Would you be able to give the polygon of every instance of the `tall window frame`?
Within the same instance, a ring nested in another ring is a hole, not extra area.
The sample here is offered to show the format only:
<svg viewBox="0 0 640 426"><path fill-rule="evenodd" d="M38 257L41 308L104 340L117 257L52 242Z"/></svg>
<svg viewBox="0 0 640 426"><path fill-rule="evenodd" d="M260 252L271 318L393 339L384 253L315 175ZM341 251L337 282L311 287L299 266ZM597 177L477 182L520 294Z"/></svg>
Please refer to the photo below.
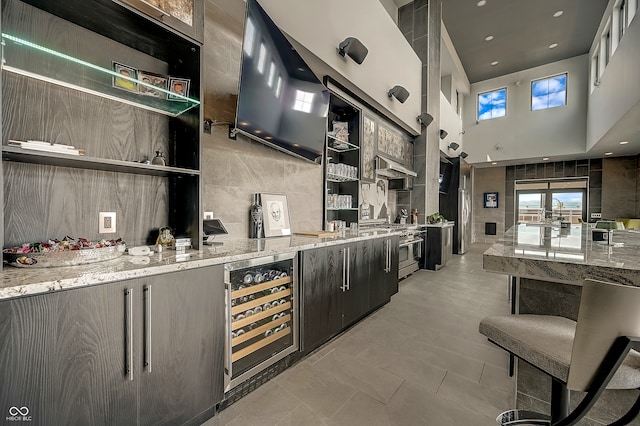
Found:
<svg viewBox="0 0 640 426"><path fill-rule="evenodd" d="M558 107L566 106L568 99L567 95L568 89L568 73L565 72L531 81L531 111L536 111Z"/></svg>
<svg viewBox="0 0 640 426"><path fill-rule="evenodd" d="M481 121L504 117L506 116L507 106L507 88L504 87L492 90L478 93L477 98L477 122Z"/></svg>

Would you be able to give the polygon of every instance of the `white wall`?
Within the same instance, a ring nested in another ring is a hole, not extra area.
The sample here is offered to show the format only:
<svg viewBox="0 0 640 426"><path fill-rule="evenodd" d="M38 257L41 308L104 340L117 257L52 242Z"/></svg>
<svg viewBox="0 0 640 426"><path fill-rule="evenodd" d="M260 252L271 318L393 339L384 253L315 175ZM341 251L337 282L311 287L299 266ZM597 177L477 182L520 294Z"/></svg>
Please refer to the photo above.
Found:
<svg viewBox="0 0 640 426"><path fill-rule="evenodd" d="M440 139L440 150L450 157L458 156L461 151L466 151L463 148L463 135L459 134L462 132L462 118L457 113L455 108L448 100L442 92L440 94L440 128L446 130L448 134L445 139ZM452 142L456 142L461 146L456 150L452 150L448 149L448 145Z"/></svg>
<svg viewBox="0 0 640 426"><path fill-rule="evenodd" d="M395 3L394 0L380 0L380 2L394 22L397 24L398 7Z"/></svg>
<svg viewBox="0 0 640 426"><path fill-rule="evenodd" d="M633 108L637 106L640 100L640 47L640 15L636 14L619 43L603 73L599 79L599 86L593 89L589 97L588 125L587 134L587 146L589 150ZM605 20L610 16L614 1L611 1L606 12L589 55L589 58L593 57L595 48L605 25ZM638 127L637 113L635 118L631 117L631 131L636 131Z"/></svg>
<svg viewBox="0 0 640 426"><path fill-rule="evenodd" d="M472 84L470 96L465 100L463 110L463 127L465 131L465 150L469 155L467 161L471 163L486 162L487 153L493 161L537 159L546 156L582 154L586 151L586 139L589 57L587 54L488 80ZM536 111L530 111L531 80L568 72L567 92L568 100L566 106ZM477 97L479 93L497 89L507 87L507 113L505 117L476 122L477 116Z"/></svg>
<svg viewBox="0 0 640 426"><path fill-rule="evenodd" d="M276 24L292 38L314 55L332 71L350 82L354 91L375 107L388 114L407 130L416 135L420 133L420 126L416 119L421 112L421 62L398 28L396 24L379 1L361 0L327 0L323 1L309 0L286 1L280 0L264 0L260 3ZM370 51L364 62L360 66L349 58L344 58L337 54L336 49L339 43L349 36L357 37ZM394 85L401 85L409 91L410 95L404 104L388 97L387 93ZM315 73L326 71L314 69Z"/></svg>

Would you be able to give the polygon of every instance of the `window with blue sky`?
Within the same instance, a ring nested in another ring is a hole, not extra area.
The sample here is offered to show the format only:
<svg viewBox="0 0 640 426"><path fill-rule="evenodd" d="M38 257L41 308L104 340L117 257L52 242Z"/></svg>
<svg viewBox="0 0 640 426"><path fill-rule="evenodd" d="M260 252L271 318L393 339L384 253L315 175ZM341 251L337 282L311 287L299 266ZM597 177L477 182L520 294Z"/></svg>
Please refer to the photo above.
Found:
<svg viewBox="0 0 640 426"><path fill-rule="evenodd" d="M566 105L567 85L567 73L562 74L542 79L532 81L531 86L531 107L532 111L562 106Z"/></svg>
<svg viewBox="0 0 640 426"><path fill-rule="evenodd" d="M485 120L506 116L506 88L502 88L494 91L482 93L478 95L478 120Z"/></svg>

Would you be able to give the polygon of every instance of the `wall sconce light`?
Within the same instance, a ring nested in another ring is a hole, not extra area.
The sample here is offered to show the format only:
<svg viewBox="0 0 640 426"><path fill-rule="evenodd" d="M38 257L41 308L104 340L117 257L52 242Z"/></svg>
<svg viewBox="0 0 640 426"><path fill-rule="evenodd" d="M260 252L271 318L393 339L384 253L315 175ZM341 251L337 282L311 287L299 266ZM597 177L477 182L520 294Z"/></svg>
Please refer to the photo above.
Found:
<svg viewBox="0 0 640 426"><path fill-rule="evenodd" d="M433 120L433 118L429 113L423 112L423 113L419 115L416 119L421 125L422 126L426 127L430 125Z"/></svg>
<svg viewBox="0 0 640 426"><path fill-rule="evenodd" d="M345 54L352 58L357 64L362 64L368 53L368 49L355 37L348 37L338 45L337 52L344 58Z"/></svg>
<svg viewBox="0 0 640 426"><path fill-rule="evenodd" d="M404 103L409 96L411 94L405 88L399 85L394 86L388 93L389 98L394 97L401 103Z"/></svg>
<svg viewBox="0 0 640 426"><path fill-rule="evenodd" d="M448 146L449 149L456 150L459 148L459 144L455 142L451 142Z"/></svg>
<svg viewBox="0 0 640 426"><path fill-rule="evenodd" d="M442 129L440 129L440 139L445 139L447 137L448 133L446 130Z"/></svg>
<svg viewBox="0 0 640 426"><path fill-rule="evenodd" d="M469 155L465 152L463 150L460 154L460 156L463 160L464 159Z"/></svg>

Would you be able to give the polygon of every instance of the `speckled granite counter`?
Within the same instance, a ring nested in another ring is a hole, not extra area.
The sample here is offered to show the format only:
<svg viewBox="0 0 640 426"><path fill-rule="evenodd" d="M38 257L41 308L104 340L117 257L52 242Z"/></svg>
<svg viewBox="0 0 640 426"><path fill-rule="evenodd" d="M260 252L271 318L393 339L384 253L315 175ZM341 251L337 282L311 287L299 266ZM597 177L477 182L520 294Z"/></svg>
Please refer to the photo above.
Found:
<svg viewBox="0 0 640 426"><path fill-rule="evenodd" d="M204 246L201 251L191 250L187 258L176 258L175 251L168 250L148 256L132 256L125 254L117 259L98 263L79 266L52 268L18 268L4 264L0 286L0 300L97 284L105 283L202 267L265 256L292 252L398 234L387 230L362 231L357 236L346 233L343 237L321 238L297 236L263 239L241 239L224 241L222 245Z"/></svg>
<svg viewBox="0 0 640 426"><path fill-rule="evenodd" d="M613 246L592 241L591 230L587 225L573 225L567 229L548 226L526 225L522 224L513 227L505 233L503 237L484 253L483 264L485 270L515 276L539 279L570 284L579 284L587 277L629 285L640 286L640 232L633 230L613 230Z"/></svg>

